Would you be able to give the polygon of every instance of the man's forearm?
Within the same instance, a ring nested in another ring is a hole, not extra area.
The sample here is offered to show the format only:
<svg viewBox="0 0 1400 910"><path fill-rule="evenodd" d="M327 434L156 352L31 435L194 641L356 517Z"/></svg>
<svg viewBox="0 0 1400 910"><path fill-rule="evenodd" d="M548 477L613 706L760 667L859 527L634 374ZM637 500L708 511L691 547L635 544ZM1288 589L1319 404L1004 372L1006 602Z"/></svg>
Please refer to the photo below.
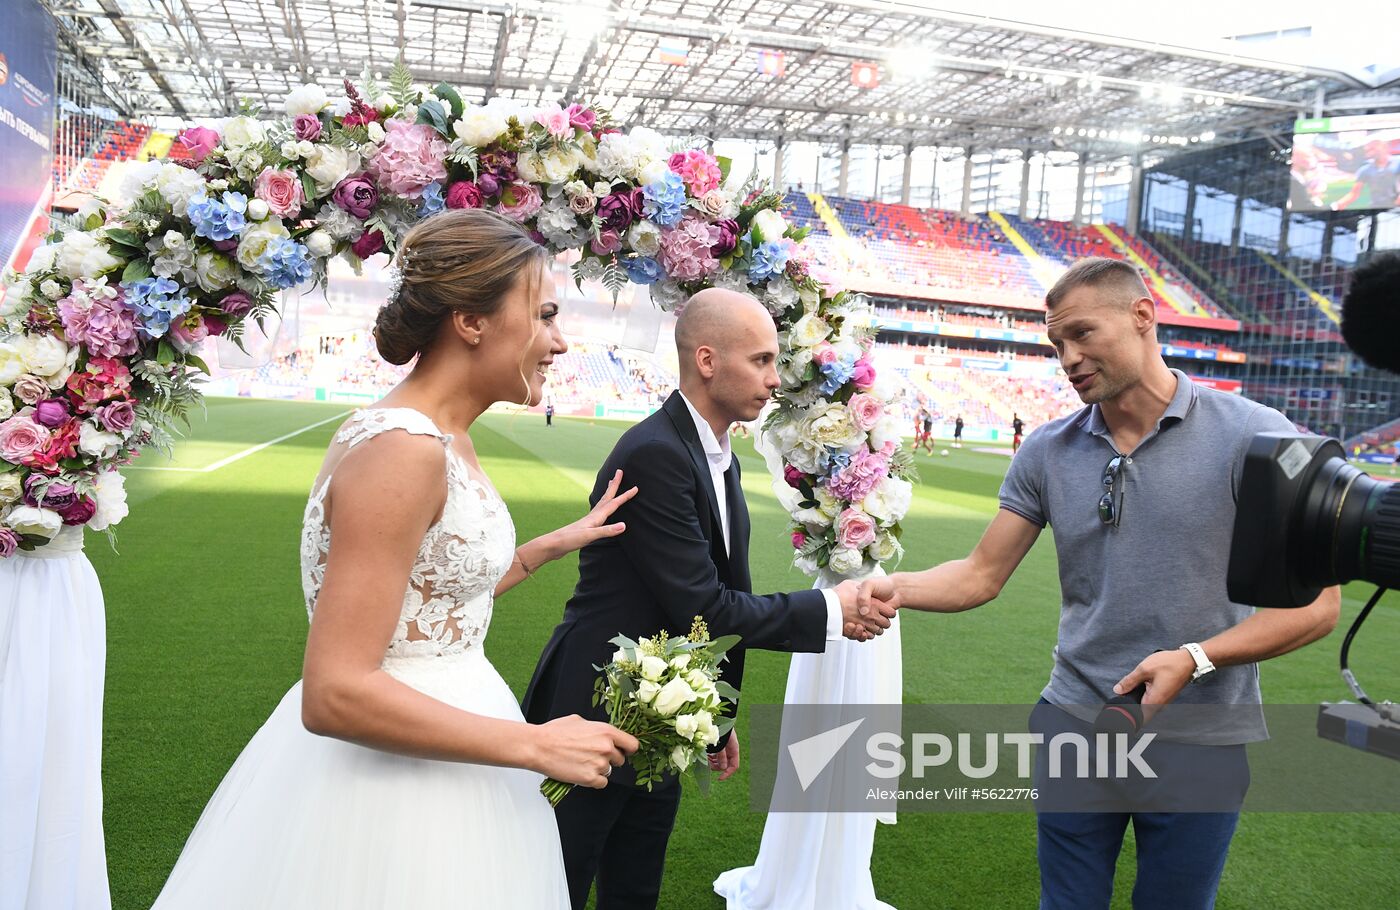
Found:
<svg viewBox="0 0 1400 910"><path fill-rule="evenodd" d="M951 561L914 573L895 573L891 578L902 607L925 611L951 613L972 609L994 599L997 593L976 571L969 559Z"/></svg>
<svg viewBox="0 0 1400 910"><path fill-rule="evenodd" d="M1216 666L1227 666L1262 661L1283 655L1329 635L1335 626L1340 608L1340 589L1333 587L1325 590L1318 600L1308 606L1296 609L1271 609L1258 611L1237 625L1201 643L1208 657Z"/></svg>

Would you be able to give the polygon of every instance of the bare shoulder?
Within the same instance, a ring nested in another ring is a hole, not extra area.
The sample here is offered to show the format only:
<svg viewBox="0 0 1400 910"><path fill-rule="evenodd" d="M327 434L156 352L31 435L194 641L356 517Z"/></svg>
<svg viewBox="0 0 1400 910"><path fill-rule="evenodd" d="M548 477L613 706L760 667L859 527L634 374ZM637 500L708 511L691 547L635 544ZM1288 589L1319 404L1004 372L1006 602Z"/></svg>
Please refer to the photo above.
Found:
<svg viewBox="0 0 1400 910"><path fill-rule="evenodd" d="M337 507L335 511L343 513L346 506L375 504L374 512L382 517L386 511L400 513L412 523L419 513L431 516L440 510L446 496L446 452L443 439L429 435L412 433L399 429L390 429L380 433L356 446L346 453L335 468L330 484L330 494Z"/></svg>

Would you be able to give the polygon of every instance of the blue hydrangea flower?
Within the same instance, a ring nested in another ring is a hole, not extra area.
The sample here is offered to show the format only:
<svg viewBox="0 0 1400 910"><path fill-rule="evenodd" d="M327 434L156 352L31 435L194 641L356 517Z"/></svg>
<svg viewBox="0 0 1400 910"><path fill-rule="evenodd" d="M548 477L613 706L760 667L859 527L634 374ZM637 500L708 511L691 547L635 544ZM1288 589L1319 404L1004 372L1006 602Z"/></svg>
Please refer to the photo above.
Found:
<svg viewBox="0 0 1400 910"><path fill-rule="evenodd" d="M122 283L126 290L126 303L137 315L141 328L149 337L156 338L164 336L169 330L171 324L190 310L192 302L186 295L186 290L170 278L152 277L129 284Z"/></svg>
<svg viewBox="0 0 1400 910"><path fill-rule="evenodd" d="M631 282L635 284L649 285L666 277L665 271L658 261L649 257L635 257L623 260L622 264Z"/></svg>
<svg viewBox="0 0 1400 910"><path fill-rule="evenodd" d="M680 176L669 171L663 179L647 185L643 189L643 211L647 218L657 224L668 227L674 227L684 216L686 207L685 184Z"/></svg>
<svg viewBox="0 0 1400 910"><path fill-rule="evenodd" d="M749 268L749 278L752 283L765 283L776 275L781 275L786 268L789 257L788 246L776 241L766 241L754 249L752 261Z"/></svg>
<svg viewBox="0 0 1400 910"><path fill-rule="evenodd" d="M832 395L851 379L854 370L855 358L848 354L820 367L821 372L825 378L820 387L821 392L825 395Z"/></svg>
<svg viewBox="0 0 1400 910"><path fill-rule="evenodd" d="M419 210L420 216L425 217L438 213L444 210L446 206L441 184L435 180L423 188Z"/></svg>
<svg viewBox="0 0 1400 910"><path fill-rule="evenodd" d="M289 239L278 237L269 242L257 261L258 267L269 284L278 289L286 289L309 280L312 274L312 262L310 254L305 246Z"/></svg>
<svg viewBox="0 0 1400 910"><path fill-rule="evenodd" d="M202 193L191 198L187 206L187 215L194 226L196 235L217 241L231 239L239 234L247 225L246 214L248 199L243 193L225 192L220 200L212 199Z"/></svg>
<svg viewBox="0 0 1400 910"><path fill-rule="evenodd" d="M849 465L851 458L849 453L828 448L826 452L819 459L825 473L833 475L844 469Z"/></svg>

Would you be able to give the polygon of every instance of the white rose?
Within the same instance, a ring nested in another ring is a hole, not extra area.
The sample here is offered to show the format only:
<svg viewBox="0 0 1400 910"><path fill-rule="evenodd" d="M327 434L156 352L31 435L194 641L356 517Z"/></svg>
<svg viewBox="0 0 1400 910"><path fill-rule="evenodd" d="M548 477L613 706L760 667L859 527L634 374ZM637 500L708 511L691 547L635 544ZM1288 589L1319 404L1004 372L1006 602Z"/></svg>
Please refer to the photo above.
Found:
<svg viewBox="0 0 1400 910"><path fill-rule="evenodd" d="M893 415L886 413L870 432L870 442L872 447L876 449L883 448L887 442L893 442L898 446L902 440L903 426Z"/></svg>
<svg viewBox="0 0 1400 910"><path fill-rule="evenodd" d="M52 279L47 279L40 284L40 292L46 297L51 300L57 300L64 296L62 286Z"/></svg>
<svg viewBox="0 0 1400 910"><path fill-rule="evenodd" d="M255 198L248 201L246 208L246 213L249 220L256 222L260 222L266 220L270 212L268 204L262 199Z"/></svg>
<svg viewBox="0 0 1400 910"><path fill-rule="evenodd" d="M372 121L367 126L367 135L371 142L378 143L382 142L386 136L385 128L377 121Z"/></svg>
<svg viewBox="0 0 1400 910"><path fill-rule="evenodd" d="M642 658L640 662L641 672L645 680L658 681L665 672L667 667L666 663L662 658L652 655L647 655Z"/></svg>
<svg viewBox="0 0 1400 910"><path fill-rule="evenodd" d="M70 347L54 335L27 335L20 338L18 344L26 371L45 378L56 375L66 364Z"/></svg>
<svg viewBox="0 0 1400 910"><path fill-rule="evenodd" d="M72 279L93 277L120 264L119 260L110 253L106 244L90 232L73 231L66 234L59 250L56 263L57 270L66 277Z"/></svg>
<svg viewBox="0 0 1400 910"><path fill-rule="evenodd" d="M60 531L63 525L61 516L57 512L47 509L25 506L21 506L12 510L6 517L5 523L18 534L40 536L50 540Z"/></svg>
<svg viewBox="0 0 1400 910"><path fill-rule="evenodd" d="M284 110L290 116L295 116L301 114L317 114L325 108L328 102L327 94L318 84L304 84L287 94L284 103Z"/></svg>
<svg viewBox="0 0 1400 910"><path fill-rule="evenodd" d="M671 659L670 666L674 669L679 670L683 670L687 668L691 660L691 655L687 653L682 653Z"/></svg>
<svg viewBox="0 0 1400 910"><path fill-rule="evenodd" d="M629 246L636 252L645 256L654 256L659 251L661 231L654 223L646 220L639 220L629 228L627 238Z"/></svg>
<svg viewBox="0 0 1400 910"><path fill-rule="evenodd" d="M656 683L651 681L644 681L639 684L637 691L637 697L640 702L645 703L651 703L660 690L660 686Z"/></svg>
<svg viewBox="0 0 1400 910"><path fill-rule="evenodd" d="M162 198L177 216L183 217L187 211L188 202L195 196L207 193L209 189L203 176L194 170L171 163L166 163L160 169L155 180L156 187Z"/></svg>
<svg viewBox="0 0 1400 910"><path fill-rule="evenodd" d="M702 208L712 219L733 219L738 217L739 207L731 194L720 188L716 188L705 193L700 200Z"/></svg>
<svg viewBox="0 0 1400 910"><path fill-rule="evenodd" d="M233 262L226 256L213 252L204 252L196 257L194 269L196 283L204 292L213 292L232 286L237 275Z"/></svg>
<svg viewBox="0 0 1400 910"><path fill-rule="evenodd" d="M8 390L0 389L0 421L6 420L13 415L14 411L13 404L13 400Z"/></svg>
<svg viewBox="0 0 1400 910"><path fill-rule="evenodd" d="M18 378L26 372L24 359L19 348L16 344L0 341L0 387L8 388L13 385Z"/></svg>
<svg viewBox="0 0 1400 910"><path fill-rule="evenodd" d="M83 421L80 425L78 446L81 451L96 458L110 457L115 454L121 443L121 437L116 434L98 430L92 421Z"/></svg>
<svg viewBox="0 0 1400 910"><path fill-rule="evenodd" d="M639 169L638 176L638 182L644 186L664 180L671 172L666 161L660 160L652 160Z"/></svg>
<svg viewBox="0 0 1400 910"><path fill-rule="evenodd" d="M843 449L864 441L864 432L855 426L845 405L833 402L812 412L805 419L805 428L803 435L814 443Z"/></svg>
<svg viewBox="0 0 1400 910"><path fill-rule="evenodd" d="M244 116L231 118L224 123L221 129L225 149L236 149L263 142L266 136L265 129L262 123L252 118Z"/></svg>
<svg viewBox="0 0 1400 910"><path fill-rule="evenodd" d="M238 262L246 269L251 270L256 269L258 259L266 249L271 240L277 237L290 238L289 232L278 218L261 222L245 233L239 242L237 253Z"/></svg>
<svg viewBox="0 0 1400 910"><path fill-rule="evenodd" d="M359 156L344 149L329 145L319 145L307 160L306 171L316 183L320 193L328 192L360 165Z"/></svg>
<svg viewBox="0 0 1400 910"><path fill-rule="evenodd" d="M671 760L673 764L678 771L684 771L691 765L691 752L682 746L677 745L673 750L671 754Z"/></svg>
<svg viewBox="0 0 1400 910"><path fill-rule="evenodd" d="M464 145L476 148L484 147L491 144L509 128L506 117L491 109L480 107L472 107L465 110L462 117L454 123L453 128L456 135Z"/></svg>
<svg viewBox="0 0 1400 910"><path fill-rule="evenodd" d="M887 532L881 532L869 549L871 556L878 561L883 562L894 558L901 552L902 547L894 536Z"/></svg>
<svg viewBox="0 0 1400 910"><path fill-rule="evenodd" d="M47 271L52 268L62 243L49 243L36 248L31 255L26 268L26 273L32 275Z"/></svg>
<svg viewBox="0 0 1400 910"><path fill-rule="evenodd" d="M312 154L316 148L315 144L308 140L301 140L296 143L296 157L304 159Z"/></svg>
<svg viewBox="0 0 1400 910"><path fill-rule="evenodd" d="M580 161L578 156L574 152L561 148L557 148L547 151L540 159L544 175L548 183L554 184L561 183L569 179L579 167Z"/></svg>
<svg viewBox="0 0 1400 910"><path fill-rule="evenodd" d="M705 673L698 668L689 671L689 672L683 675L687 682L697 693L709 684L709 680Z"/></svg>
<svg viewBox="0 0 1400 910"><path fill-rule="evenodd" d="M714 724L712 714L708 711L698 711L695 716L698 722L698 732L704 745L714 745L718 742L719 732L718 727Z"/></svg>
<svg viewBox="0 0 1400 910"><path fill-rule="evenodd" d="M786 222L776 210L766 209L756 214L753 219L753 223L758 229L764 241L776 241L783 237L788 228Z"/></svg>
<svg viewBox="0 0 1400 910"><path fill-rule="evenodd" d="M672 680L660 689L656 696L654 706L658 713L664 716L671 716L687 703L695 698L695 694L686 681L680 678Z"/></svg>
<svg viewBox="0 0 1400 910"><path fill-rule="evenodd" d="M6 503L18 500L22 494L22 484L18 473L11 472L0 476L0 503Z"/></svg>
<svg viewBox="0 0 1400 910"><path fill-rule="evenodd" d="M324 230L316 229L306 238L306 246L311 254L319 258L326 258L333 252L334 242L330 235Z"/></svg>
<svg viewBox="0 0 1400 910"><path fill-rule="evenodd" d="M297 142L294 140L289 140L282 143L280 150L282 157L290 160L294 160L300 157L298 153Z"/></svg>
<svg viewBox="0 0 1400 910"><path fill-rule="evenodd" d="M545 181L541 156L532 150L522 151L518 156L516 164L518 174L522 180L532 183L540 183Z"/></svg>
<svg viewBox="0 0 1400 910"><path fill-rule="evenodd" d="M837 547L831 552L828 563L828 568L832 573L843 576L851 576L862 567L864 559L860 551L851 548Z"/></svg>
<svg viewBox="0 0 1400 910"><path fill-rule="evenodd" d="M682 714L677 717L675 723L675 727L677 734L686 739L693 739L699 728L699 723L695 714Z"/></svg>
<svg viewBox="0 0 1400 910"><path fill-rule="evenodd" d="M907 514L912 498L912 484L897 477L886 477L862 502L862 509L881 523L889 523L898 520Z"/></svg>
<svg viewBox="0 0 1400 910"><path fill-rule="evenodd" d="M789 332L790 343L794 346L802 348L808 348L813 347L827 338L831 332L830 326L820 317L809 313L800 318L792 327Z"/></svg>
<svg viewBox="0 0 1400 910"><path fill-rule="evenodd" d="M87 526L94 530L100 531L119 523L128 513L128 509L123 476L115 471L106 471L97 475L93 494L96 504L96 511Z"/></svg>
<svg viewBox="0 0 1400 910"><path fill-rule="evenodd" d="M387 93L382 93L372 100L371 104L377 111L382 112L395 104L394 98Z"/></svg>

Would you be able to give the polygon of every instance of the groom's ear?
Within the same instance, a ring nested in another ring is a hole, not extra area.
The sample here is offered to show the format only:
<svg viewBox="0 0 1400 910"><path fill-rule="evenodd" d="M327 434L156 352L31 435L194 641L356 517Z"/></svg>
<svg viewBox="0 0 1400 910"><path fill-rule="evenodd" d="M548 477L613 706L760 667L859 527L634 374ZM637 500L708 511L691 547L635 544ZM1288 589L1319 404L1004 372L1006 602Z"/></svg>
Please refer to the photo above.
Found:
<svg viewBox="0 0 1400 910"><path fill-rule="evenodd" d="M697 369L700 376L705 379L711 379L715 374L717 367L716 361L717 357L716 352L713 348L707 345L699 345L696 350L694 355Z"/></svg>

